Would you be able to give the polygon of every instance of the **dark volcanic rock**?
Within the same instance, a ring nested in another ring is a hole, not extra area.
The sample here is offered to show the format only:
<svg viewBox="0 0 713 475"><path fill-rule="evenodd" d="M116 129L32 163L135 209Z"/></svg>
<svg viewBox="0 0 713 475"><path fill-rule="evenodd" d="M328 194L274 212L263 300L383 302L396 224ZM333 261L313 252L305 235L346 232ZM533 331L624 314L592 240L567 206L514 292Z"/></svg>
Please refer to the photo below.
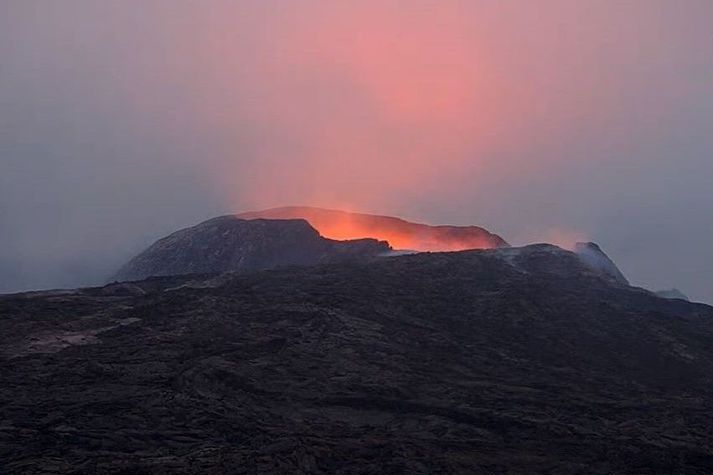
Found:
<svg viewBox="0 0 713 475"><path fill-rule="evenodd" d="M243 220L229 215L209 220L196 226L178 231L158 241L128 263L118 272L114 279L119 281L138 280L153 276L161 276L234 271L252 271L292 265L310 265L370 257L388 252L390 248L387 243L371 239L347 241L335 241L324 238L304 220Z"/></svg>
<svg viewBox="0 0 713 475"><path fill-rule="evenodd" d="M241 275L167 277L101 288L0 298L0 471L4 473L491 473L710 474L713 467L713 307L659 298L646 291L622 285L585 264L574 254L547 245L528 248L401 256L367 262L291 268Z"/></svg>
<svg viewBox="0 0 713 475"><path fill-rule="evenodd" d="M469 249L486 249L508 247L508 243L499 236L477 226L434 226L406 221L400 218L311 207L283 207L260 211L243 213L236 216L246 219L305 219L325 236L336 239L373 238L386 241L394 248L421 251L457 251Z"/></svg>

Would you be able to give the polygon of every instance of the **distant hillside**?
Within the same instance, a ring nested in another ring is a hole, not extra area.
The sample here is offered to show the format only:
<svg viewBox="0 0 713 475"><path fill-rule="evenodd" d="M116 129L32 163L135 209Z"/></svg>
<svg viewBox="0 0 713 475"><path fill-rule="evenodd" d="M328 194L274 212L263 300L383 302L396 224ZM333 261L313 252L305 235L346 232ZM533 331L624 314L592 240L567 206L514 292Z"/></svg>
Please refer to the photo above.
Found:
<svg viewBox="0 0 713 475"><path fill-rule="evenodd" d="M290 265L310 265L371 257L388 252L390 248L387 243L371 239L347 241L335 241L324 238L304 220L243 220L231 215L209 220L191 228L184 229L158 241L122 267L113 279L121 281L144 279L151 276L160 276L202 273L249 271L261 270Z"/></svg>

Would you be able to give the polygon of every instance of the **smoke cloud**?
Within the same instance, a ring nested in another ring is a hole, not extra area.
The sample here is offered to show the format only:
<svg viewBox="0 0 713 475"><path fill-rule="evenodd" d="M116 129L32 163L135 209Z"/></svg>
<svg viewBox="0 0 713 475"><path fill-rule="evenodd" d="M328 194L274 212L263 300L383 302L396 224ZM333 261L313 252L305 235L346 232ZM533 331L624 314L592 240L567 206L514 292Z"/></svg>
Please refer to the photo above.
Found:
<svg viewBox="0 0 713 475"><path fill-rule="evenodd" d="M395 215L434 224L479 224L517 244L582 236L603 246L633 283L654 288L679 287L697 300L713 301L713 251L708 243L713 232L708 202L713 184L713 42L709 26L713 5L707 0L568 1L364 0L227 1L128 0L124 2L4 0L0 12L0 291L96 283L151 241L175 229L220 214L294 204L320 206Z"/></svg>

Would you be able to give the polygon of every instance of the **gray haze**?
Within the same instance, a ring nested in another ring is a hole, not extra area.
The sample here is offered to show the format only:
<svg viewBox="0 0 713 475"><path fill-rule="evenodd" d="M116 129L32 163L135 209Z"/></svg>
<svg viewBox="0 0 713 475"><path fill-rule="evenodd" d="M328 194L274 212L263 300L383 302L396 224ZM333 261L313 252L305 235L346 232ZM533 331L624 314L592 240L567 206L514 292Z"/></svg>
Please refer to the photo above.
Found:
<svg viewBox="0 0 713 475"><path fill-rule="evenodd" d="M0 292L101 283L124 261L156 239L176 229L220 214L290 204L342 207L436 223L481 225L517 244L546 240L564 244L580 238L597 241L633 283L654 289L677 287L695 300L713 302L713 213L710 208L713 180L713 4L710 0L565 1L365 0L356 1L189 0L0 0Z"/></svg>

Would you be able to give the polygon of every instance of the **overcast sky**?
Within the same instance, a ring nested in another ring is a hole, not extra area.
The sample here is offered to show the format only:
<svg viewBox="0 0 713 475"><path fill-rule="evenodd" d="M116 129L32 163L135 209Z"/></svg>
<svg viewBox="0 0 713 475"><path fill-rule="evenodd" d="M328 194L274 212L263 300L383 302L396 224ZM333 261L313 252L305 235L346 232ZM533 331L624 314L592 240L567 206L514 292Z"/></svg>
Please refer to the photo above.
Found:
<svg viewBox="0 0 713 475"><path fill-rule="evenodd" d="M565 244L578 238L598 241L634 283L654 289L678 287L696 300L713 302L713 31L713 3L709 0L514 1L438 0L183 0L0 0L0 291L99 283L127 258L166 233L220 214L287 204L306 204L396 215L433 224L480 224L516 244L547 240Z"/></svg>

